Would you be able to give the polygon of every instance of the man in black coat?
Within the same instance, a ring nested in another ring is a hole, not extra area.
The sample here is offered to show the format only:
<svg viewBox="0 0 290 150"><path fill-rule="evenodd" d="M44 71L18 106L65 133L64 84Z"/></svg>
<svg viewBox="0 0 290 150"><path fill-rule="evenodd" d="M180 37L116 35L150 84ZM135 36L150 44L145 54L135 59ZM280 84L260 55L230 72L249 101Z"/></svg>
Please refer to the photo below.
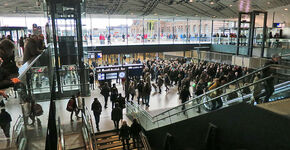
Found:
<svg viewBox="0 0 290 150"><path fill-rule="evenodd" d="M95 119L96 127L98 132L100 131L99 126L100 116L102 111L102 107L100 102L99 102L98 98L94 98L94 102L92 103L91 110L93 111Z"/></svg>
<svg viewBox="0 0 290 150"><path fill-rule="evenodd" d="M114 123L114 126L118 131L119 127L119 123L122 118L123 120L123 116L122 109L120 108L118 103L116 103L115 106L116 107L112 109L111 115L111 119Z"/></svg>
<svg viewBox="0 0 290 150"><path fill-rule="evenodd" d="M113 84L113 87L111 89L111 98L110 96L112 104L112 109L113 109L117 100L118 96L118 89L116 88L116 84Z"/></svg>
<svg viewBox="0 0 290 150"><path fill-rule="evenodd" d="M142 129L141 125L137 122L137 119L133 119L133 122L130 128L130 132L133 139L133 142L134 148L138 147L140 142L141 142L140 139L140 135L139 135Z"/></svg>
<svg viewBox="0 0 290 150"><path fill-rule="evenodd" d="M0 115L0 126L3 130L6 137L9 138L10 136L10 123L12 120L10 114L8 112L7 113L5 109L2 109Z"/></svg>
<svg viewBox="0 0 290 150"><path fill-rule="evenodd" d="M191 95L190 94L189 89L185 86L183 86L180 93L180 98L182 102L183 103L184 103L186 102ZM183 104L183 107L182 105L182 110L186 109L185 108L185 104ZM185 114L185 110L183 113Z"/></svg>
<svg viewBox="0 0 290 150"><path fill-rule="evenodd" d="M105 106L103 107L107 108L108 97L110 96L110 90L109 86L107 82L105 82L105 83L101 90L101 93L104 97L105 102Z"/></svg>
<svg viewBox="0 0 290 150"><path fill-rule="evenodd" d="M262 93L260 93L256 98L255 96L255 101L259 101L260 98L264 96L265 96L264 101L264 103L269 101L269 99L273 93L274 91L274 78L272 77L268 79L269 80L264 81L264 87L265 91ZM277 54L273 54L272 56L272 60L266 63L265 66L268 66L274 64L278 64L279 60L280 62L281 57ZM268 67L269 68L264 69L262 73L262 78L265 78L270 76L275 73L276 70L272 68Z"/></svg>

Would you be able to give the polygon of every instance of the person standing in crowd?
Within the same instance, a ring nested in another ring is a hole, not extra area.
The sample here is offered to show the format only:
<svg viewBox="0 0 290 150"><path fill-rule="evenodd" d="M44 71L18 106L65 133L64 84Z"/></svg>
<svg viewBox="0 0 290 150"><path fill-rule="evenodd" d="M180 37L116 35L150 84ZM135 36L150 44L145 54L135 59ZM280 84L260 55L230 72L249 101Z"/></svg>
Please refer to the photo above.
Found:
<svg viewBox="0 0 290 150"><path fill-rule="evenodd" d="M216 90L217 91L211 93L210 97L212 98L215 98L215 100L212 101L212 110L215 110L222 107L223 105L223 103L221 97L217 98L214 97L216 97L220 96L222 93L222 89L220 89ZM213 90L221 86L221 84L222 78L215 78L213 84L208 88L209 92L211 90Z"/></svg>
<svg viewBox="0 0 290 150"><path fill-rule="evenodd" d="M128 88L129 93L131 96L131 100L132 102L136 94L135 87L135 85L133 81L130 81L129 90ZM128 99L129 99L129 98L128 97Z"/></svg>
<svg viewBox="0 0 290 150"><path fill-rule="evenodd" d="M92 71L89 76L89 79L91 90L94 90L94 82L95 84L94 74Z"/></svg>
<svg viewBox="0 0 290 150"><path fill-rule="evenodd" d="M165 82L165 89L166 87L165 91L168 91L169 89L168 85L169 87L170 85L170 80L168 74L166 73L164 78Z"/></svg>
<svg viewBox="0 0 290 150"><path fill-rule="evenodd" d="M138 95L137 100L138 100L138 104L140 104L140 98L141 98L143 103L144 103L143 92L144 84L143 80L140 80L137 86L138 91Z"/></svg>
<svg viewBox="0 0 290 150"><path fill-rule="evenodd" d="M116 84L113 84L113 87L111 89L111 98L110 96L112 104L112 109L113 109L117 100L118 96L118 89L116 88Z"/></svg>
<svg viewBox="0 0 290 150"><path fill-rule="evenodd" d="M112 109L111 116L111 120L113 121L115 129L119 130L117 129L119 129L119 124L120 120L124 119L123 118L123 114L121 108L120 108L118 103L116 103L114 108Z"/></svg>
<svg viewBox="0 0 290 150"><path fill-rule="evenodd" d="M186 102L191 95L190 96L189 88L188 88L184 85L181 90L180 95L181 102L184 103ZM185 109L185 104L182 105L182 110L186 110ZM183 112L185 115L185 111Z"/></svg>
<svg viewBox="0 0 290 150"><path fill-rule="evenodd" d="M264 82L264 87L265 91L261 93L254 98L256 102L259 101L260 98L264 96L265 96L263 103L264 101L264 103L269 102L269 99L272 95L274 91L274 77L272 77L270 78L265 81ZM269 68L265 68L262 73L262 78L266 78L269 77L274 74L276 70L272 68L268 67ZM264 64L266 65L263 66L270 66L268 65L278 64L281 58L278 54L273 54L272 56L272 60Z"/></svg>
<svg viewBox="0 0 290 150"><path fill-rule="evenodd" d="M2 109L0 115L0 126L2 129L6 137L9 138L10 136L10 124L12 120L12 119L9 113L4 109Z"/></svg>
<svg viewBox="0 0 290 150"><path fill-rule="evenodd" d="M0 89L5 89L11 87L17 83L18 83L21 81L17 78L16 78L18 75L18 67L16 66L14 53L15 45L9 40L5 39L0 42L0 59L1 57L0 64Z"/></svg>
<svg viewBox="0 0 290 150"><path fill-rule="evenodd" d="M78 117L79 111L80 113L83 109L83 104L81 94L79 91L77 94L77 99L76 97L77 103L77 111L76 115L79 119L81 117Z"/></svg>
<svg viewBox="0 0 290 150"><path fill-rule="evenodd" d="M97 131L100 132L99 125L100 117L102 110L102 106L98 99L99 98L94 98L94 101L91 106L91 110L93 111L95 119L96 127Z"/></svg>
<svg viewBox="0 0 290 150"><path fill-rule="evenodd" d="M144 99L146 106L149 107L150 96L151 92L151 86L147 81L143 89Z"/></svg>
<svg viewBox="0 0 290 150"><path fill-rule="evenodd" d="M106 110L107 106L108 98L110 95L110 88L107 82L104 82L106 83L102 86L101 91L101 93L104 97L105 105L104 107Z"/></svg>
<svg viewBox="0 0 290 150"><path fill-rule="evenodd" d="M122 112L125 107L125 98L121 96L123 95L120 93L119 94L117 100L117 101L119 105L122 110Z"/></svg>
<svg viewBox="0 0 290 150"><path fill-rule="evenodd" d="M130 142L129 144L130 136L130 127L128 126L126 121L124 120L122 123L122 125L120 129L119 139L120 139L122 140L123 148L125 150L126 148L127 145L127 149L130 150Z"/></svg>
<svg viewBox="0 0 290 150"><path fill-rule="evenodd" d="M141 125L138 123L136 117L135 119L134 117L133 122L130 128L131 138L132 136L134 148L138 148L139 146L140 141L141 143L140 139L141 141L140 137L140 133L142 129Z"/></svg>
<svg viewBox="0 0 290 150"><path fill-rule="evenodd" d="M39 42L38 39L39 38L35 35L33 35L32 38L30 38L26 39L26 41L24 45L24 49L23 64L25 63L32 58L42 53L42 50L40 48L42 47Z"/></svg>
<svg viewBox="0 0 290 150"><path fill-rule="evenodd" d="M163 84L164 81L163 80L161 76L159 74L158 78L157 85L159 89L159 93L161 93L161 88Z"/></svg>
<svg viewBox="0 0 290 150"><path fill-rule="evenodd" d="M21 49L20 52L20 56L23 56L24 48L24 38L21 36L19 40L19 45Z"/></svg>

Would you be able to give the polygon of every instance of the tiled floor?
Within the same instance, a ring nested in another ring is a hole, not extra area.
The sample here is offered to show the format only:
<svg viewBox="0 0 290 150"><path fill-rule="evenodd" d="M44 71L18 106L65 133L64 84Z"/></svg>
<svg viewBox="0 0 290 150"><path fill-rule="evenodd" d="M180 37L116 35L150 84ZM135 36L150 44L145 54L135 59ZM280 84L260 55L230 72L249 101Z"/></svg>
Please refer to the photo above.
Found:
<svg viewBox="0 0 290 150"><path fill-rule="evenodd" d="M180 104L180 100L178 99L179 95L177 93L177 86L171 87L169 91L165 93L165 86L161 94L155 91L153 87L150 100L150 107L148 108L142 105L141 106L153 115L172 107L176 106ZM49 107L50 103L48 102L38 102L42 107L44 112L42 116L38 117L41 123L34 126L27 126L28 131L26 135L33 137L29 144L31 149L39 149L44 146L47 126L48 120ZM66 111L66 107L68 99L63 100L56 100L56 118L60 117L61 124L65 134L75 133L81 131L81 119L77 120L75 117L73 122L70 121L70 112ZM22 113L22 109L18 99L11 98L6 102L5 100L6 106L6 110L12 115L11 131L12 133L13 126L18 116ZM103 109L101 116L100 123L100 131L106 131L114 129L113 123L111 120L111 104L109 100L108 109ZM104 97L100 93L100 89L98 88L91 91L91 97L85 97L85 105L88 109L91 114L92 115L91 106L94 97L98 97L103 107L104 105ZM0 131L0 145L4 145L6 140L2 131ZM127 120L131 125L131 121L125 115L126 111L124 108L123 113L124 120ZM122 89L121 84L117 83L117 87L120 93L122 91L124 97L124 92ZM94 116L92 116L93 125L95 130L95 125ZM136 103L136 96L134 100ZM3 144L1 141L5 141ZM28 121L31 123L31 120ZM81 116L81 114L78 115Z"/></svg>

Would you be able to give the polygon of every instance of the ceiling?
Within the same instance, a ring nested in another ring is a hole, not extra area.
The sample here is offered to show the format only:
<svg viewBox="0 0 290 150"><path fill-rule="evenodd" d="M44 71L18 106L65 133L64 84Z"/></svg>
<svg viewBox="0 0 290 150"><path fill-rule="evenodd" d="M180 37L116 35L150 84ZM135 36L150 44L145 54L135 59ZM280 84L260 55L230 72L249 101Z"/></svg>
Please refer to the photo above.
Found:
<svg viewBox="0 0 290 150"><path fill-rule="evenodd" d="M86 8L87 14L91 14L98 15L102 14L113 15L152 16L180 16L189 17L224 18L236 18L239 11L246 11L259 10L264 11L290 5L290 0L86 0ZM37 3L37 1L44 1L42 0L0 0L0 16L20 16L24 15L29 16L43 16L43 8L42 3Z"/></svg>

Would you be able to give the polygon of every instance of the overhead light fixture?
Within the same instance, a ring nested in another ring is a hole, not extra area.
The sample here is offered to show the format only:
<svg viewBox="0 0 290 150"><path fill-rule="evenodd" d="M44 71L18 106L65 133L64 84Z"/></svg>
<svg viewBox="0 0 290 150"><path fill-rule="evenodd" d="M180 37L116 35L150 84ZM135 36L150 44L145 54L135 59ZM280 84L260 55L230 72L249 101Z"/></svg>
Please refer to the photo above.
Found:
<svg viewBox="0 0 290 150"><path fill-rule="evenodd" d="M156 16L157 16L157 13L153 14Z"/></svg>
<svg viewBox="0 0 290 150"><path fill-rule="evenodd" d="M5 3L4 6L8 6L8 3Z"/></svg>
<svg viewBox="0 0 290 150"><path fill-rule="evenodd" d="M197 17L199 15L196 14L195 16Z"/></svg>
<svg viewBox="0 0 290 150"><path fill-rule="evenodd" d="M213 16L213 18L216 18L216 16Z"/></svg>
<svg viewBox="0 0 290 150"><path fill-rule="evenodd" d="M272 3L268 1L267 4L270 5Z"/></svg>
<svg viewBox="0 0 290 150"><path fill-rule="evenodd" d="M193 0L188 1L191 2L193 2Z"/></svg>
<svg viewBox="0 0 290 150"><path fill-rule="evenodd" d="M229 5L229 7L232 7L234 5Z"/></svg>
<svg viewBox="0 0 290 150"><path fill-rule="evenodd" d="M215 3L212 1L209 3L212 5Z"/></svg>
<svg viewBox="0 0 290 150"><path fill-rule="evenodd" d="M134 13L131 13L131 15L134 15Z"/></svg>
<svg viewBox="0 0 290 150"><path fill-rule="evenodd" d="M178 16L178 14L175 15Z"/></svg>
<svg viewBox="0 0 290 150"><path fill-rule="evenodd" d="M283 9L286 11L288 11L288 8Z"/></svg>

